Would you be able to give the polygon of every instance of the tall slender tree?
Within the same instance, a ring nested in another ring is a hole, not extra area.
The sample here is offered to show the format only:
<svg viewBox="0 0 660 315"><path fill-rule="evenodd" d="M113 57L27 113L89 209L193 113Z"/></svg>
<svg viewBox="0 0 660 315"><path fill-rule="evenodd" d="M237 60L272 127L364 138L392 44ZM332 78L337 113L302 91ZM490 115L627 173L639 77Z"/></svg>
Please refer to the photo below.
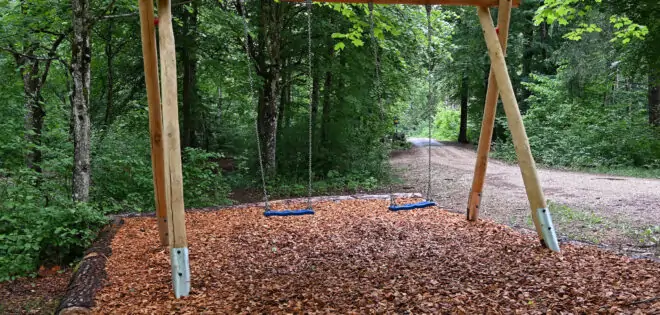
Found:
<svg viewBox="0 0 660 315"><path fill-rule="evenodd" d="M90 154L91 134L91 128L89 110L90 98L91 59L90 4L89 0L72 0L73 28L71 70L73 83L72 100L72 114L74 149L73 187L72 194L75 201L85 202L89 200L91 173L91 158Z"/></svg>

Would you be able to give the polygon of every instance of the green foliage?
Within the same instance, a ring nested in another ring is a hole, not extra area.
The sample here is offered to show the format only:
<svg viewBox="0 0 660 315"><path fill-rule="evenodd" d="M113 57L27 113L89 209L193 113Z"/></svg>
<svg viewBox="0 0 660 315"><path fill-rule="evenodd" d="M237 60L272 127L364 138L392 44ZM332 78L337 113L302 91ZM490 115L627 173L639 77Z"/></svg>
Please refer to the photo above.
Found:
<svg viewBox="0 0 660 315"><path fill-rule="evenodd" d="M598 6L602 5L603 0L546 0L539 8L534 19L534 24L539 25L544 22L551 24L558 21L558 24L565 26L572 23L576 25L573 29L564 35L565 38L572 40L581 40L585 33L603 32L603 29L594 23L587 23L583 21L595 10L593 6ZM615 14L610 17L609 21L615 29L613 35L612 41L619 41L623 44L627 44L634 39L643 40L649 31L647 26L635 23L626 16Z"/></svg>
<svg viewBox="0 0 660 315"><path fill-rule="evenodd" d="M0 221L0 281L11 279L15 277L30 274L41 264L66 264L79 255L89 246L96 236L96 231L107 222L103 213L87 204L75 204L69 201L62 202L63 198L51 199L34 185L41 180L40 175L25 169L17 173L0 172Z"/></svg>
<svg viewBox="0 0 660 315"><path fill-rule="evenodd" d="M215 153L193 148L188 148L184 149L183 164L184 188L184 198L187 207L195 207L199 208L209 206L224 205L229 203L228 196L230 189L217 163L218 159L222 158L221 154Z"/></svg>
<svg viewBox="0 0 660 315"><path fill-rule="evenodd" d="M323 176L318 176L314 181L312 185L313 195L320 195L365 192L373 190L383 186L388 179L378 179L368 172L364 171L356 171L348 174L337 171L331 170ZM296 196L307 196L308 192L307 182L303 179L295 180L287 179L286 176L269 180L271 184L267 187L270 195L279 198L286 198Z"/></svg>
<svg viewBox="0 0 660 315"><path fill-rule="evenodd" d="M599 167L618 168L633 167L653 169L660 167L660 137L658 130L648 125L642 103L643 95L630 94L616 99L634 102L616 103L603 105L599 100L587 95L578 98L572 97L561 88L562 80L550 77L535 76L535 82L527 84L534 94L530 99L531 106L524 119L533 153L538 163L564 167L583 167L592 168ZM507 159L516 158L511 141L498 142L494 155ZM597 93L599 87L593 83L586 90Z"/></svg>
<svg viewBox="0 0 660 315"><path fill-rule="evenodd" d="M99 204L108 212L141 212L153 210L154 204L149 138L148 129L146 124L147 114L143 109L136 109L119 118L106 130L101 131L95 134L93 152L93 175L95 183L92 192L93 201Z"/></svg>
<svg viewBox="0 0 660 315"><path fill-rule="evenodd" d="M400 150L407 150L413 147L411 143L407 141L407 139L406 134L398 132L400 133L395 133L392 137L391 150L395 151Z"/></svg>
<svg viewBox="0 0 660 315"><path fill-rule="evenodd" d="M154 192L153 188L149 138L146 113L143 109L137 109L118 119L107 130L103 132L103 136L99 135L94 152L94 168L93 172L95 181L93 196L94 200L108 212L143 212L154 211ZM224 204L228 203L229 187L219 168L217 162L221 154L194 148L187 148L182 151L184 186L184 198L187 207L201 207Z"/></svg>
<svg viewBox="0 0 660 315"><path fill-rule="evenodd" d="M646 246L657 246L660 242L660 226L654 225L655 226L650 226L642 230L635 233L640 244Z"/></svg>
<svg viewBox="0 0 660 315"><path fill-rule="evenodd" d="M614 33L615 37L610 41L620 41L624 45L628 43L633 39L643 40L649 32L648 27L634 23L629 18L624 16L612 15L610 18L610 22L617 31Z"/></svg>
<svg viewBox="0 0 660 315"><path fill-rule="evenodd" d="M454 109L448 108L440 108L436 114L435 119L435 125L433 134L435 139L439 140L452 141L456 141L458 138L458 132L460 124L460 111Z"/></svg>

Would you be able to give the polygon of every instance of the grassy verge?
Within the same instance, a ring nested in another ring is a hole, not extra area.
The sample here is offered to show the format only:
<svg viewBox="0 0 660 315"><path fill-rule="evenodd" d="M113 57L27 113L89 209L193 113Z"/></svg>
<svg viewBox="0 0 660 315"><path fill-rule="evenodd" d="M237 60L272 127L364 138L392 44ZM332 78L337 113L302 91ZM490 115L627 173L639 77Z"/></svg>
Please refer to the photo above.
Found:
<svg viewBox="0 0 660 315"><path fill-rule="evenodd" d="M558 233L565 235L571 239L590 242L596 244L601 244L604 234L613 227L611 223L603 217L589 211L569 207L569 206L549 201L548 206L553 217L553 221L556 226L561 227Z"/></svg>
<svg viewBox="0 0 660 315"><path fill-rule="evenodd" d="M614 224L605 218L587 210L573 208L566 205L553 202L549 200L548 204L555 227L557 228L558 236L563 236L573 240L581 241L596 244L601 244L611 232L618 233L612 230L617 228ZM525 224L527 228L534 229L534 227L531 216L527 216L525 220ZM509 222L510 224L515 222Z"/></svg>
<svg viewBox="0 0 660 315"><path fill-rule="evenodd" d="M638 246L651 247L657 247L660 243L660 225L652 225L645 227L630 231L629 236L637 241Z"/></svg>
<svg viewBox="0 0 660 315"><path fill-rule="evenodd" d="M647 178L660 179L660 168L627 167L610 167L606 166L594 167L564 167L543 163L536 164L541 168L566 171L581 172L595 174L599 174L619 176L639 178ZM494 151L490 154L489 158L505 163L512 164L516 164L517 162L516 157L504 154L499 154Z"/></svg>
<svg viewBox="0 0 660 315"><path fill-rule="evenodd" d="M575 168L571 170L589 173L602 174L606 174L610 175L630 177L641 178L651 178L660 179L660 169L638 168L630 167L622 168L598 167L596 168Z"/></svg>

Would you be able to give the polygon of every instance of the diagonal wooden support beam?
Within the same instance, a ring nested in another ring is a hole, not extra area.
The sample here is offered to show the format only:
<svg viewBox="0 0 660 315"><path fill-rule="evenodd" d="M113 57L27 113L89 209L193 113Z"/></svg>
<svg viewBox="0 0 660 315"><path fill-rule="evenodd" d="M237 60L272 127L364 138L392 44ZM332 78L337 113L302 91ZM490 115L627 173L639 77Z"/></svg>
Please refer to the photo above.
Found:
<svg viewBox="0 0 660 315"><path fill-rule="evenodd" d="M477 11L484 35L491 61L491 66L497 82L507 118L509 128L512 135L514 146L526 191L532 210L532 217L539 237L545 246L549 241L556 242L556 240L544 240L537 211L540 209L547 209L545 197L542 190L526 132L508 72L503 50L495 30L489 9L485 7L478 7Z"/></svg>
<svg viewBox="0 0 660 315"><path fill-rule="evenodd" d="M139 5L143 58L149 113L149 123L151 143L151 152L152 166L156 212L160 242L163 247L169 244L168 236L165 182L165 169L164 150L162 140L163 129L159 82L158 77L158 60L155 34L154 17L154 6L152 0L139 0Z"/></svg>
<svg viewBox="0 0 660 315"><path fill-rule="evenodd" d="M478 218L487 168L488 160L496 115L497 103L499 96L499 92L496 78L491 66L486 98L479 142L471 191L469 196L467 214L468 220L475 222ZM504 54L506 54L506 50L508 38L511 12L511 0L500 0L498 11L498 16L499 40Z"/></svg>
<svg viewBox="0 0 660 315"><path fill-rule="evenodd" d="M161 60L162 104L162 115L164 132L165 182L167 218L173 283L174 291L176 298L188 295L190 290L190 271L188 255L188 248L185 223L185 215L183 193L183 184L178 111L178 98L177 79L176 56L171 7L171 0L159 0L158 10L159 16L159 43Z"/></svg>

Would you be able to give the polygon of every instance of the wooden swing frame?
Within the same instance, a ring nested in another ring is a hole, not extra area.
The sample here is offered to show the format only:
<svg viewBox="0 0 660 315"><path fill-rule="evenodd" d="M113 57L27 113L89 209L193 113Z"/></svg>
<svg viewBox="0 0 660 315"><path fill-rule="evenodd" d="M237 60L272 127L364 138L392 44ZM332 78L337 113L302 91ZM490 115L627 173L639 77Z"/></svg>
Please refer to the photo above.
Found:
<svg viewBox="0 0 660 315"><path fill-rule="evenodd" d="M161 245L170 247L173 283L176 297L188 296L190 288L190 281L183 195L183 183L178 112L176 57L170 0L158 0L158 15L159 39L157 48L153 0L138 0L139 6L145 77L148 102L153 176L157 220ZM498 98L501 97L530 205L534 224L542 243L544 239L543 229L549 228L540 224L538 212L547 207L521 115L508 72L505 57L512 8L520 5L520 0L322 0L313 0L319 2L394 4L437 5L459 5L476 6L491 62L491 68L473 181L468 203L468 220L475 222L478 218L492 136ZM489 7L498 6L498 34L492 20ZM159 79L158 52L160 52L160 84ZM301 2L305 0L284 0Z"/></svg>

